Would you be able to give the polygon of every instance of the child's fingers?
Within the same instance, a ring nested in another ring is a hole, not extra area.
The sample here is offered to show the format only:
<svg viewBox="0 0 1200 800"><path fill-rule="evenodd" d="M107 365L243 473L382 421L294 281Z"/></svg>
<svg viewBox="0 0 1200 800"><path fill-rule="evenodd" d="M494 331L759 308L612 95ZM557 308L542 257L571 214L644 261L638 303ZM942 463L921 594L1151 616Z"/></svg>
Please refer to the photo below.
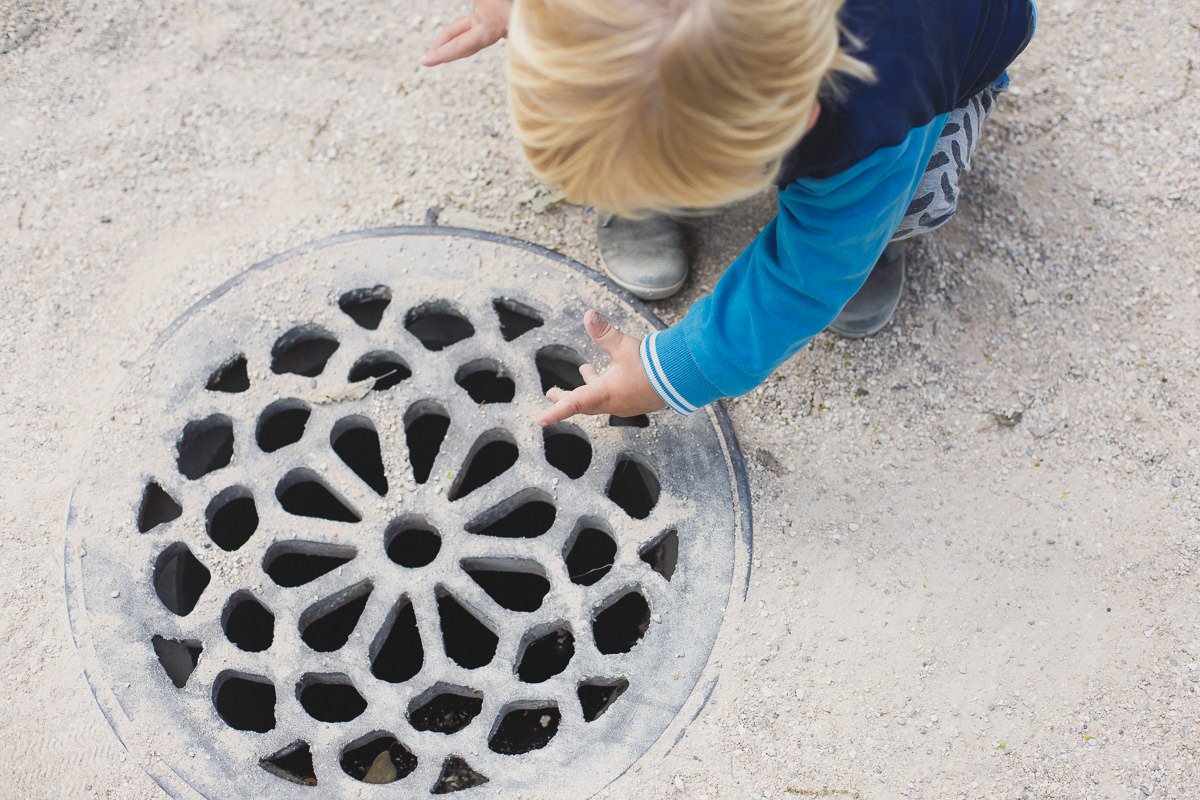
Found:
<svg viewBox="0 0 1200 800"><path fill-rule="evenodd" d="M421 63L425 66L435 66L467 57L479 51L487 44L480 29L472 26L470 18L465 18L465 27L444 43L436 46L423 58Z"/></svg>
<svg viewBox="0 0 1200 800"><path fill-rule="evenodd" d="M615 357L617 348L624 335L621 331L610 323L607 319L594 309L590 309L585 313L584 320L585 330L596 344L611 357Z"/></svg>
<svg viewBox="0 0 1200 800"><path fill-rule="evenodd" d="M593 387L585 386L569 392L558 391L552 400L553 405L538 418L538 424L544 426L560 422L574 415L594 413L596 404L601 400L603 393ZM546 394L550 398L550 391Z"/></svg>
<svg viewBox="0 0 1200 800"><path fill-rule="evenodd" d="M471 27L472 19L470 15L466 15L454 20L450 23L442 30L434 44L430 49L430 53L466 31Z"/></svg>
<svg viewBox="0 0 1200 800"><path fill-rule="evenodd" d="M580 374L586 384L590 384L599 378L599 375L593 364L585 363L579 367Z"/></svg>

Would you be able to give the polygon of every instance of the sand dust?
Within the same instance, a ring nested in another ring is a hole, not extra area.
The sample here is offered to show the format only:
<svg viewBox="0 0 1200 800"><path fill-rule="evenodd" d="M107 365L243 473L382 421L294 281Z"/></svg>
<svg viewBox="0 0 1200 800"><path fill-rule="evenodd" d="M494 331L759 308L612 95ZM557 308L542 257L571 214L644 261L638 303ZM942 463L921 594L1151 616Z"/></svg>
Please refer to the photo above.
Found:
<svg viewBox="0 0 1200 800"><path fill-rule="evenodd" d="M854 344L823 335L761 388L729 406L750 459L756 504L756 561L749 598L715 650L722 676L710 703L669 754L667 743L608 790L612 798L784 798L814 795L875 798L1194 798L1200 795L1200 359L1197 243L1200 239L1200 73L1200 11L1180 0L1154 4L1044 0L1037 39L1012 71L1014 89L990 120L959 218L909 253L913 277L897 322L876 338ZM65 624L60 547L68 498L87 442L104 422L128 367L167 324L210 288L262 258L343 230L421 222L433 206L596 264L590 213L558 203L539 214L520 200L535 186L507 132L498 48L471 63L423 71L416 60L457 9L430 2L187 4L0 1L0 543L0 708L0 797L157 799L161 792L109 731L89 693ZM772 213L766 197L696 224L697 271L681 297L658 308L675 320Z"/></svg>

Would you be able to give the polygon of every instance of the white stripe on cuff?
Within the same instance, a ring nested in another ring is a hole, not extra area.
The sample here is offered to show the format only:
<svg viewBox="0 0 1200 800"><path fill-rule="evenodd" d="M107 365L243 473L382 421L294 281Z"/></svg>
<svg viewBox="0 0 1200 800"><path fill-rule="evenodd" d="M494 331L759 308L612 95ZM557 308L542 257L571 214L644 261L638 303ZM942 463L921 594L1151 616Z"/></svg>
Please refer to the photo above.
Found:
<svg viewBox="0 0 1200 800"><path fill-rule="evenodd" d="M644 369L654 388L666 404L678 413L685 415L693 413L696 409L685 401L672 387L661 372L660 368L656 368L658 360L653 340L656 333L645 338L640 349L640 353Z"/></svg>

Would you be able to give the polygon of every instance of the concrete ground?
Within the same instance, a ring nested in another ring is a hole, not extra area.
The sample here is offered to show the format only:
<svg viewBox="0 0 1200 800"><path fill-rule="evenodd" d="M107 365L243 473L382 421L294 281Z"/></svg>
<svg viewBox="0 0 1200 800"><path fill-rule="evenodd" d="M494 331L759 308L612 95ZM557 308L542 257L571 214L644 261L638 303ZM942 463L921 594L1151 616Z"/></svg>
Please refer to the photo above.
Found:
<svg viewBox="0 0 1200 800"><path fill-rule="evenodd" d="M875 339L854 344L823 335L756 391L728 404L750 462L757 525L751 592L714 652L722 675L712 701L672 752L645 761L606 792L611 798L1200 798L1200 289L1200 136L1200 9L1188 1L1044 0L1038 37L1012 71L1014 89L989 123L959 218L909 251L913 278L897 321ZM457 9L435 2L94 3L0 0L0 545L0 729L1 797L155 798L162 795L108 730L85 684L66 628L60 551L66 504L81 459L128 367L171 320L211 287L266 256L343 230L419 222L437 205L444 221L496 229L597 264L588 211L558 205L540 214L517 201L535 185L507 131L500 47L470 62L424 71L416 60ZM696 224L697 270L680 298L658 307L667 322L679 317L772 213L766 197Z"/></svg>

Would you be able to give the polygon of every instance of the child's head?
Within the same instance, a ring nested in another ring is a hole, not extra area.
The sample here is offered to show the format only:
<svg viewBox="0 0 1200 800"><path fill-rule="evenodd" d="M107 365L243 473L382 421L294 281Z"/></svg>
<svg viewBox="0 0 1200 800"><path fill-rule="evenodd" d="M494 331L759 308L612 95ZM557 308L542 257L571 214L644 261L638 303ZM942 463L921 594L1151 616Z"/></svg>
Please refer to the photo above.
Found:
<svg viewBox="0 0 1200 800"><path fill-rule="evenodd" d="M563 187L568 199L626 216L653 210L716 207L748 196L770 185L784 155L808 129L819 89L837 72L869 78L870 70L839 47L838 13L844 0L516 0L509 28L508 61L509 96L517 137L536 173L546 182Z"/></svg>

